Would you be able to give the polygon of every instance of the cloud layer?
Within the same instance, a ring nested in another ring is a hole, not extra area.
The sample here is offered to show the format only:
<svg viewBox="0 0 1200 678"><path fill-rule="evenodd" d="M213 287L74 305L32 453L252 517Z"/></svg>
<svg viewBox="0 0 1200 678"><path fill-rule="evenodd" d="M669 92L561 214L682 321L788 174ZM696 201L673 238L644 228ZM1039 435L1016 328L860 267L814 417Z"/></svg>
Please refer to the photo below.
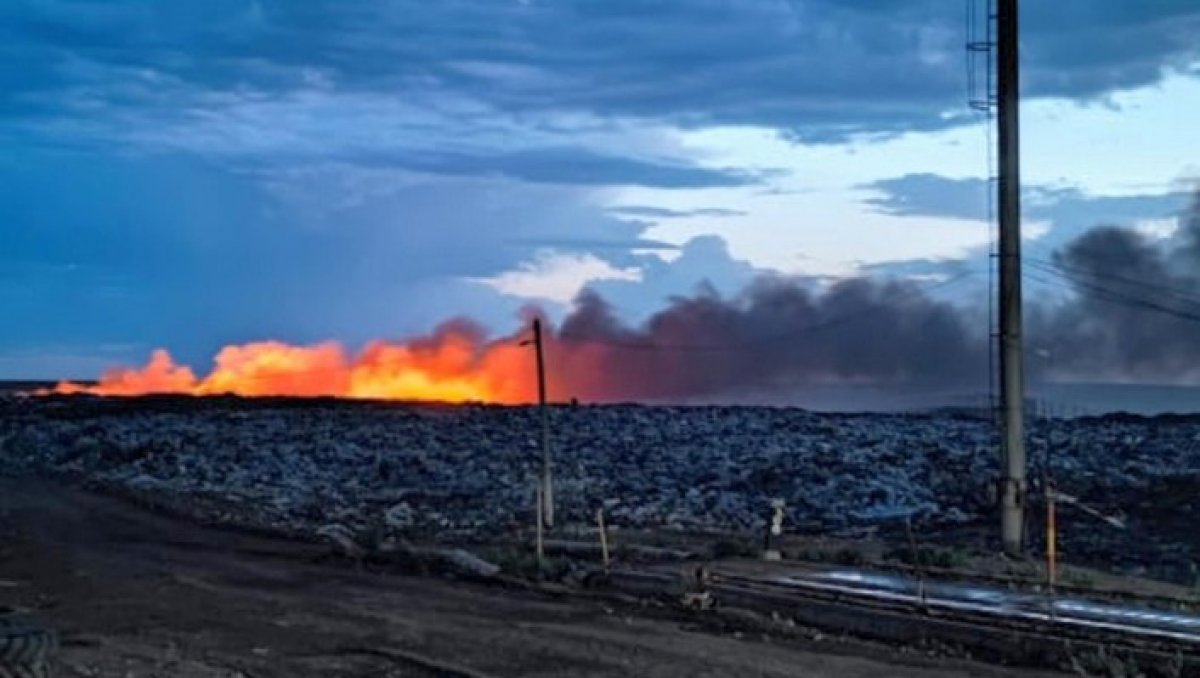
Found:
<svg viewBox="0 0 1200 678"><path fill-rule="evenodd" d="M696 143L696 133L732 126L763 131L785 148L855 148L869 139L966 125L962 7L937 0L766 0L460 1L364 0L318 3L265 0L158 1L18 0L0 5L0 141L7 151L0 160L0 314L26 320L0 338L0 364L50 365L57 354L75 369L81 355L128 357L162 343L192 362L224 343L277 336L300 342L335 337L351 343L422 331L447 317L464 312L503 332L528 298L554 298L553 313L566 313L566 287L591 286L632 323L649 317L672 295L691 294L699 283L730 299L762 270L730 253L713 229L728 220L750 235L813 221L851 243L845 206L809 215L776 200L810 180L809 167L780 171L771 157L717 153ZM1195 69L1200 11L1193 2L1107 3L1028 3L1024 24L1029 95L1103 102L1113 93ZM952 186L912 176L876 185L878 210L905 219L969 212L979 185ZM1142 212L1155 204L1097 204L1061 192L1045 219L1091 225L1095 213ZM520 282L503 293L477 280ZM681 225L668 243L655 224ZM562 262L580 262L581 269L564 274Z"/></svg>
<svg viewBox="0 0 1200 678"><path fill-rule="evenodd" d="M7 73L3 83L19 110L62 111L62 103L158 104L165 114L186 115L180 108L212 92L277 94L330 87L349 92L390 92L407 99L442 92L463 93L503 111L524 115L556 111L594 116L664 119L687 125L748 124L785 129L805 138L830 138L853 132L873 133L945 126L945 112L961 108L965 27L960 6L949 12L941 0L859 2L764 0L731 3L721 0L521 2L468 1L433 3L399 0L301 4L276 0L217 0L187 7L175 3L120 0L100 4L75 0L28 0L5 4L5 61L31 66ZM1029 2L1023 22L1031 95L1090 98L1155 82L1166 69L1189 69L1199 55L1194 41L1200 10L1187 0L1144 3Z"/></svg>

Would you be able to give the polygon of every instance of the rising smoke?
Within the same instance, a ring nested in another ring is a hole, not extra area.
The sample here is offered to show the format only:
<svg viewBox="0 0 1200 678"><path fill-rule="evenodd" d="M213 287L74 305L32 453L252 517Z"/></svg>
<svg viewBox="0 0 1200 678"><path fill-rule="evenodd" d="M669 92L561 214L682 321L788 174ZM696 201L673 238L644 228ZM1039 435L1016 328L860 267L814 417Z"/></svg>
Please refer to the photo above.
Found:
<svg viewBox="0 0 1200 678"><path fill-rule="evenodd" d="M1033 367L1050 378L1165 383L1195 383L1200 376L1200 193L1196 194L1173 235L1163 240L1130 229L1104 225L1087 232L1056 253L1052 262L1029 262L1029 271L1034 275L1049 276L1069 284L1074 294L1061 304L1031 307L1029 337L1036 354L1045 359Z"/></svg>
<svg viewBox="0 0 1200 678"><path fill-rule="evenodd" d="M586 399L679 400L717 394L733 397L751 393L785 393L805 384L826 383L914 384L931 387L955 386L986 379L986 334L974 332L953 305L930 299L916 283L858 278L835 283L826 290L814 290L804 281L763 277L734 298L724 299L711 292L673 300L637 330L621 325L601 297L587 292L578 299L576 310L563 322L554 351L564 387Z"/></svg>
<svg viewBox="0 0 1200 678"><path fill-rule="evenodd" d="M675 400L718 394L735 400L746 393L788 393L812 384L849 383L980 393L988 381L988 322L977 308L934 300L917 283L856 278L816 291L805 281L764 277L733 298L723 299L712 293L675 299L640 328L622 326L600 296L586 292L562 327L557 353L562 387L585 398ZM1200 380L1200 196L1198 192L1174 236L1162 240L1129 228L1101 226L1082 234L1045 262L1031 257L1025 264L1027 274L1065 294L1026 297L1027 374L1030 380L1196 383Z"/></svg>

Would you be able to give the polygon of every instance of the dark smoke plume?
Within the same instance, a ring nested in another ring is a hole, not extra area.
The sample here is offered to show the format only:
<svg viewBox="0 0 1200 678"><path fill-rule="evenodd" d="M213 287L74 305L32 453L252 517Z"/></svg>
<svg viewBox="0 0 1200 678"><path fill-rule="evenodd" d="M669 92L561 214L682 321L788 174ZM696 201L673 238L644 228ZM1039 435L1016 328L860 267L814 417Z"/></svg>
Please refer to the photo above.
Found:
<svg viewBox="0 0 1200 678"><path fill-rule="evenodd" d="M1095 228L1068 244L1047 264L1033 264L1033 271L1069 284L1075 295L1068 301L1057 305L1032 309L1029 335L1031 342L1045 359L1040 367L1050 378L1067 379L1133 381L1161 383L1195 383L1200 373L1200 193L1180 221L1179 231L1164 242L1132 230L1111 226Z"/></svg>
<svg viewBox="0 0 1200 678"><path fill-rule="evenodd" d="M983 300L969 308L930 298L917 283L860 278L842 281L820 291L804 280L764 277L733 298L722 298L713 291L674 299L640 328L621 324L603 299L586 291L555 337L550 370L556 390L590 400L682 400L706 396L737 399L746 393L789 393L813 384L866 384L980 394L988 387L988 327ZM1070 291L1061 301L1048 303L1031 294L1026 303L1027 376L1034 383L1043 380L1173 383L1200 379L1200 196L1181 221L1180 231L1164 244L1129 228L1098 226L1069 243L1049 261L1027 260L1026 273Z"/></svg>
<svg viewBox="0 0 1200 678"><path fill-rule="evenodd" d="M927 387L953 386L986 380L986 333L975 332L964 321L962 313L950 304L930 299L915 283L852 278L818 293L799 280L763 277L735 298L723 299L712 292L674 300L638 330L621 325L601 297L587 291L579 298L576 310L563 322L555 348L560 373L570 375L568 389L588 400L612 398L670 400L713 394L732 395L766 391L785 392L806 384L827 383L911 384Z"/></svg>

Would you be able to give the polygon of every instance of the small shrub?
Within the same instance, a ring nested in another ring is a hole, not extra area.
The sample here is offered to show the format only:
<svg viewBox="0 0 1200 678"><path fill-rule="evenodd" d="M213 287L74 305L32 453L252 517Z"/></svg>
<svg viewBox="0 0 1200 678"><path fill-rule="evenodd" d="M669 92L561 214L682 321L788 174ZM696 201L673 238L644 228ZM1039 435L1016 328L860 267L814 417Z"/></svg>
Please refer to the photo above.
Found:
<svg viewBox="0 0 1200 678"><path fill-rule="evenodd" d="M1094 588L1096 584L1095 578L1092 574L1068 570L1064 575L1063 579L1066 583L1083 588Z"/></svg>
<svg viewBox="0 0 1200 678"><path fill-rule="evenodd" d="M843 548L834 554L833 562L841 565L854 566L861 566L867 563L866 557L859 551L848 548Z"/></svg>
<svg viewBox="0 0 1200 678"><path fill-rule="evenodd" d="M755 545L748 540L729 538L723 538L714 543L712 547L712 558L752 557L758 555L758 551Z"/></svg>
<svg viewBox="0 0 1200 678"><path fill-rule="evenodd" d="M912 548L902 547L892 549L885 554L885 559L900 562L906 565L944 569L960 569L968 565L968 554L961 550L921 547L917 551L915 560Z"/></svg>

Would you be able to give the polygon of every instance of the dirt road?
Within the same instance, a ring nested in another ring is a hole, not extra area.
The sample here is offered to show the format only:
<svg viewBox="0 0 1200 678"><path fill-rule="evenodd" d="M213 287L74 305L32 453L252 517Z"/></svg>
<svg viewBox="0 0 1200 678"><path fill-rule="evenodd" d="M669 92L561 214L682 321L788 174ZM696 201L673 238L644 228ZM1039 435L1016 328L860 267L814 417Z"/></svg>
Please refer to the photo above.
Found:
<svg viewBox="0 0 1200 678"><path fill-rule="evenodd" d="M953 660L941 660L864 645L766 639L757 634L716 633L667 611L438 579L377 574L310 562L311 547L204 528L153 515L126 503L46 483L0 479L0 606L35 614L58 628L63 637L58 676L245 676L249 677L356 676L996 676L1029 675Z"/></svg>

